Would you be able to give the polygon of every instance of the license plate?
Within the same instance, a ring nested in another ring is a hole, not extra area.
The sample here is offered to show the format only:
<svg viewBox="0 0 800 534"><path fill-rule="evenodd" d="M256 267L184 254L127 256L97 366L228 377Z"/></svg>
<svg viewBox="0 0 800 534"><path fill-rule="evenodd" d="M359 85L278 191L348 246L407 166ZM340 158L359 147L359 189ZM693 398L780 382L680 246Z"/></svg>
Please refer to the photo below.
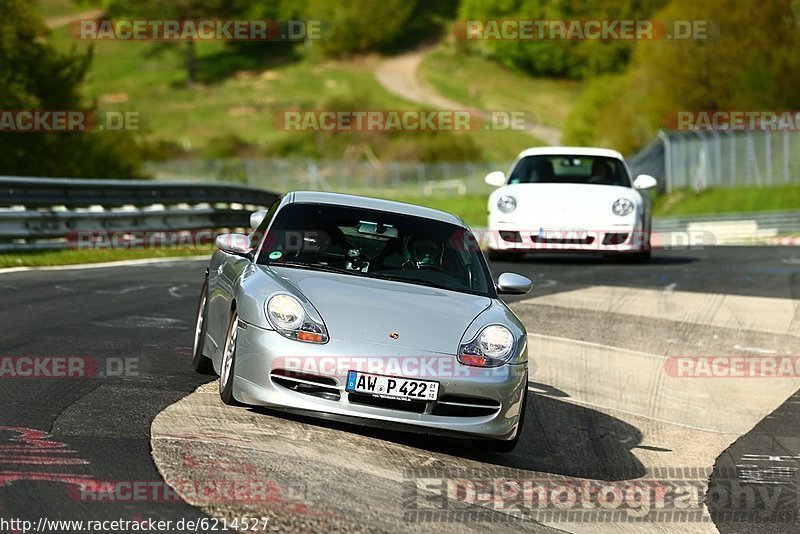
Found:
<svg viewBox="0 0 800 534"><path fill-rule="evenodd" d="M435 382L370 374L349 370L346 388L348 392L362 393L411 400L435 401L438 397L439 383Z"/></svg>

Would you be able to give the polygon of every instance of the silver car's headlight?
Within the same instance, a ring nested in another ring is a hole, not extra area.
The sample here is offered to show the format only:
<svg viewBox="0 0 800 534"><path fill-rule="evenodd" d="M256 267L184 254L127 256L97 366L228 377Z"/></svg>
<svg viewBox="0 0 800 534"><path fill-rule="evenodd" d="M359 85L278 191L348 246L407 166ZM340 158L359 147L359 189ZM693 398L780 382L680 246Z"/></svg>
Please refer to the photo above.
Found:
<svg viewBox="0 0 800 534"><path fill-rule="evenodd" d="M517 201L513 196L505 195L499 198L497 202L497 206L499 210L503 213L507 214L513 212L517 207Z"/></svg>
<svg viewBox="0 0 800 534"><path fill-rule="evenodd" d="M279 294L272 297L266 304L265 309L268 319L278 333L288 338L311 343L324 343L328 341L328 334L324 325L310 317L299 300L289 294Z"/></svg>
<svg viewBox="0 0 800 534"><path fill-rule="evenodd" d="M496 367L507 363L514 353L515 342L512 332L503 325L491 325L486 327L471 341L461 345L458 355L458 361L465 365L481 367Z"/></svg>
<svg viewBox="0 0 800 534"><path fill-rule="evenodd" d="M625 198L619 198L613 203L612 207L612 211L615 215L620 216L625 216L630 214L634 209L634 204L629 200Z"/></svg>

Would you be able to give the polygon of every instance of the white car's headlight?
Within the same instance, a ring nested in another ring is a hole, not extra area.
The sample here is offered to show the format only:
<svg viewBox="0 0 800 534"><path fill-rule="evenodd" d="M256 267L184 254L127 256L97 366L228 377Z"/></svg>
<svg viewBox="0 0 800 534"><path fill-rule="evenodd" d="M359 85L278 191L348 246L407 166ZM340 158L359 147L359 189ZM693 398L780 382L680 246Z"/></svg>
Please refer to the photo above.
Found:
<svg viewBox="0 0 800 534"><path fill-rule="evenodd" d="M513 196L505 195L499 198L497 202L497 206L499 210L503 213L507 214L513 212L517 207L517 201Z"/></svg>
<svg viewBox="0 0 800 534"><path fill-rule="evenodd" d="M615 215L620 216L625 216L630 214L634 209L634 204L629 200L625 198L619 198L613 203L612 207L612 211Z"/></svg>
<svg viewBox="0 0 800 534"><path fill-rule="evenodd" d="M515 343L513 333L507 328L500 325L491 325L484 328L475 339L461 346L458 356L458 361L465 365L481 367L496 367L507 363L513 354Z"/></svg>
<svg viewBox="0 0 800 534"><path fill-rule="evenodd" d="M266 303L265 309L268 319L278 333L288 338L311 343L324 343L328 341L328 335L324 325L310 317L299 300L289 294L277 294Z"/></svg>

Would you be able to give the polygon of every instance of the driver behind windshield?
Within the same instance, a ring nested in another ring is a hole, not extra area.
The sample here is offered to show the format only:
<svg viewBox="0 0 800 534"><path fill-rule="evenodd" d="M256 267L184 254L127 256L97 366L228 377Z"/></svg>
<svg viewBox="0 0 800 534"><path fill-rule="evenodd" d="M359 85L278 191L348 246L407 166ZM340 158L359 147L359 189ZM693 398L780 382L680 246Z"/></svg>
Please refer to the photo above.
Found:
<svg viewBox="0 0 800 534"><path fill-rule="evenodd" d="M277 214L258 257L259 264L316 270L368 277L397 280L479 294L487 294L492 287L488 270L477 247L454 247L451 238L464 233L464 229L449 223L407 215L333 205L294 204L286 207Z"/></svg>
<svg viewBox="0 0 800 534"><path fill-rule="evenodd" d="M607 183L609 180L609 169L608 165L605 160L599 158L595 158L592 163L591 174L590 178L589 183Z"/></svg>
<svg viewBox="0 0 800 534"><path fill-rule="evenodd" d="M410 251L412 256L412 260L419 266L428 265L441 265L441 254L439 251L439 247L436 242L428 239L414 239L410 244Z"/></svg>

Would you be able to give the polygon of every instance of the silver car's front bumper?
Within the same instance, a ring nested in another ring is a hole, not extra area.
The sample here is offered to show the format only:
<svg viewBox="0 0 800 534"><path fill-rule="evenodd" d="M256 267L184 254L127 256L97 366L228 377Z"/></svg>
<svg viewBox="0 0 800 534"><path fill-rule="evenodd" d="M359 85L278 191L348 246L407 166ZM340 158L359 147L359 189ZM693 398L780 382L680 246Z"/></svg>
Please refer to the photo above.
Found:
<svg viewBox="0 0 800 534"><path fill-rule="evenodd" d="M488 369L462 366L453 355L409 353L390 345L342 340L332 340L323 345L300 342L288 339L273 331L260 328L240 321L234 373L233 394L240 402L364 425L443 435L454 435L479 438L510 439L514 436L526 386L527 363ZM439 402L409 401L380 399L346 392L347 367L353 362L369 362L371 368L354 370L439 382ZM389 362L386 370L408 368L423 369L425 365L405 365L414 362L436 360L435 371L417 372L412 375L400 375L371 367L376 360ZM327 382L318 388L307 382L305 372ZM286 366L305 373L289 379L281 372ZM331 365L331 359L338 359L343 365Z"/></svg>

